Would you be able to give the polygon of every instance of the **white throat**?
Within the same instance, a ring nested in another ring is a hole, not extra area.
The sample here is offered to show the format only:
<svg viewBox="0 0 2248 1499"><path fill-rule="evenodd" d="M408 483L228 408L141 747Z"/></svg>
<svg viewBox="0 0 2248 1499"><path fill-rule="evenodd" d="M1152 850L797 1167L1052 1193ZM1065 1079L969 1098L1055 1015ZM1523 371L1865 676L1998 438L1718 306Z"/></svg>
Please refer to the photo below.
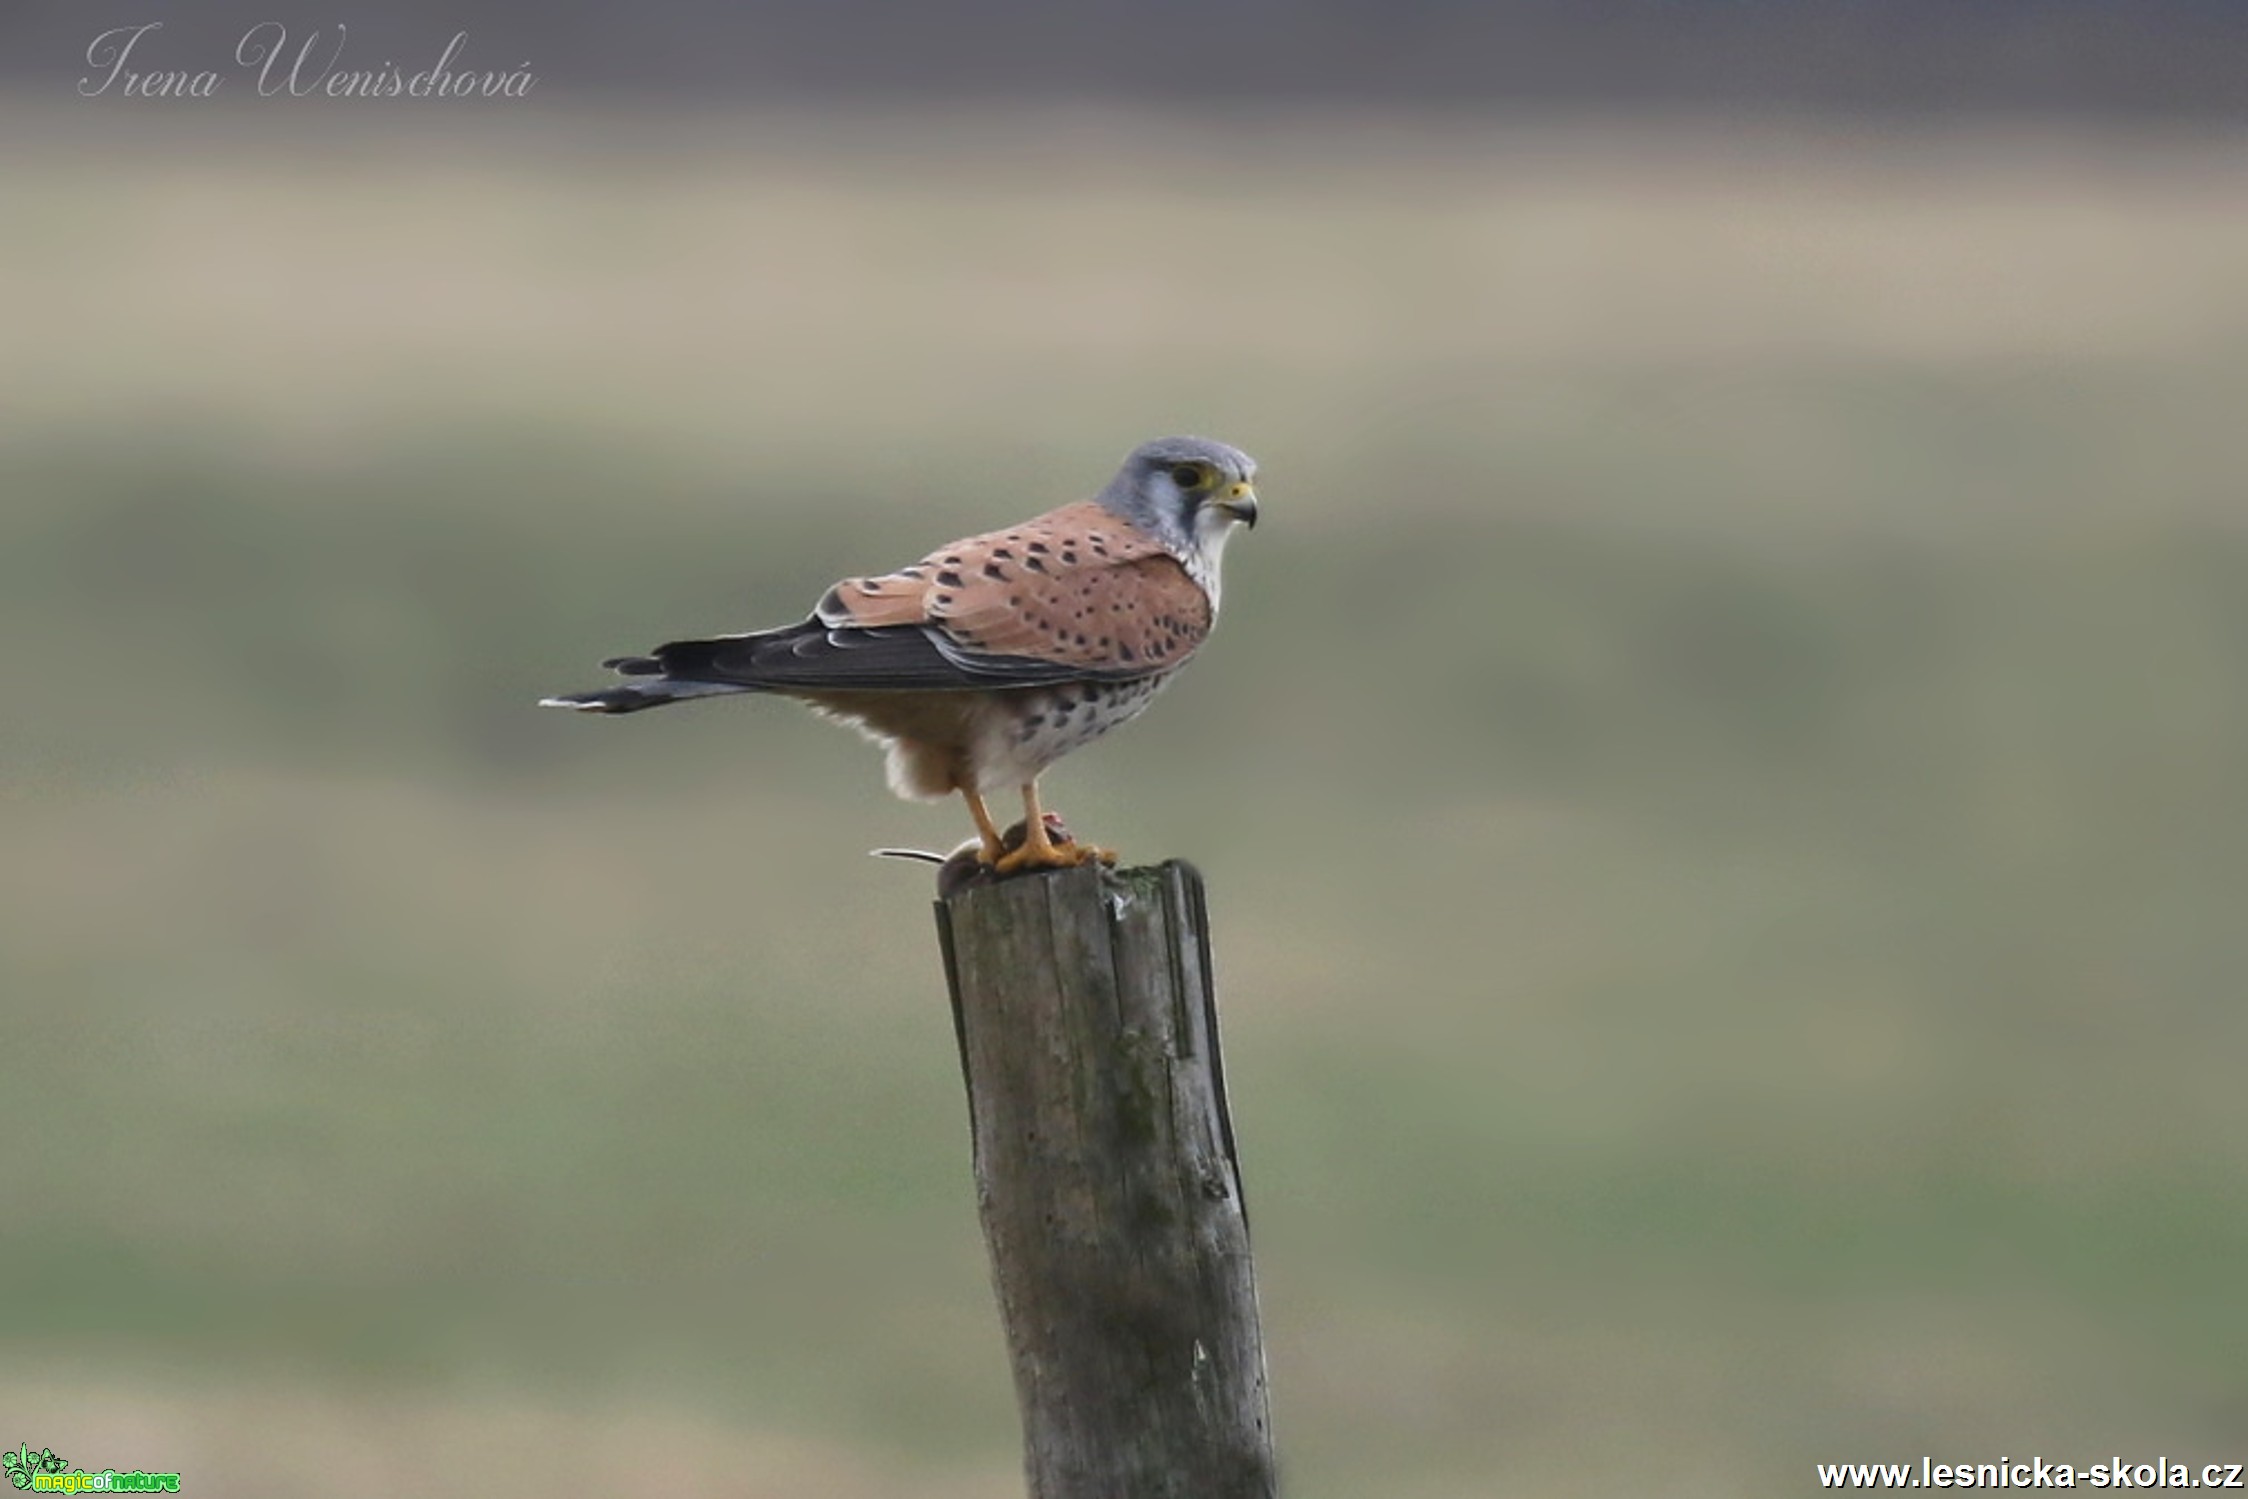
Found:
<svg viewBox="0 0 2248 1499"><path fill-rule="evenodd" d="M1218 607L1220 595L1220 569L1225 545L1242 524L1236 518L1215 506L1206 506L1196 514L1192 547L1182 561L1189 573L1207 594L1214 615Z"/></svg>

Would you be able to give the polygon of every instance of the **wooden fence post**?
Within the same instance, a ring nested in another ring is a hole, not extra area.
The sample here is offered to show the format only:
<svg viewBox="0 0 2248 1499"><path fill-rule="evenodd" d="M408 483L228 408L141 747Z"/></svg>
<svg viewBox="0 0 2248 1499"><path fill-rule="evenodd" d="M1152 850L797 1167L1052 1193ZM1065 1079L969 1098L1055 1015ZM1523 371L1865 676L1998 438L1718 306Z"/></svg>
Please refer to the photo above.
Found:
<svg viewBox="0 0 2248 1499"><path fill-rule="evenodd" d="M1191 865L1178 862L1114 872L1094 867L966 884L938 901L937 916L969 1099L978 1201L1021 1407L1031 1499L1273 1499L1276 1478L1247 1222L1219 1055L1203 881Z"/></svg>

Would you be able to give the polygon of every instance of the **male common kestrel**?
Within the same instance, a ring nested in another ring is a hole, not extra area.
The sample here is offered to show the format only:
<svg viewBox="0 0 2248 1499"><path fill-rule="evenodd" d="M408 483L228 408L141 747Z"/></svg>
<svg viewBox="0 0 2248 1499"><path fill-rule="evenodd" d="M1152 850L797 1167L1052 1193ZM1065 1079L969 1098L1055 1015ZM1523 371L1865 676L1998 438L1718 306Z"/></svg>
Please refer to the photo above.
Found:
<svg viewBox="0 0 2248 1499"><path fill-rule="evenodd" d="M893 573L847 579L830 588L808 620L772 630L669 644L603 663L629 679L608 688L545 699L543 705L614 715L713 695L777 692L858 727L887 748L889 785L902 797L931 800L962 793L980 834L983 861L1002 872L1115 857L1086 843L1056 843L1048 834L1036 780L1052 763L1138 714L1208 636L1218 610L1221 551L1236 528L1256 524L1255 462L1236 448L1204 439L1174 436L1142 444L1095 499L1063 506L1013 527L961 540ZM1007 852L983 796L1004 787L1020 788L1027 834L1020 848Z"/></svg>

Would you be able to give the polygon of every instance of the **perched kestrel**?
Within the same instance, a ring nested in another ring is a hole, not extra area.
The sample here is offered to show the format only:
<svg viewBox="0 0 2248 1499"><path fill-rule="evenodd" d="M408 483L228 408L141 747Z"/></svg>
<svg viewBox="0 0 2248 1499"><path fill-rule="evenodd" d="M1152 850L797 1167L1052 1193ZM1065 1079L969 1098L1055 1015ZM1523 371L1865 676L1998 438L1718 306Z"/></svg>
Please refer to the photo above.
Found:
<svg viewBox="0 0 2248 1499"><path fill-rule="evenodd" d="M603 663L631 680L604 689L544 699L543 705L615 715L718 694L775 693L800 699L826 715L856 726L888 749L888 783L900 796L931 801L962 793L980 835L982 861L1002 872L1114 859L1105 849L1049 838L1037 780L1052 763L1140 713L1208 636L1218 610L1221 551L1235 529L1257 521L1253 460L1230 445L1177 436L1139 446L1095 499L1067 505L1016 526L961 540L893 573L848 579L830 588L808 620L778 629L670 644ZM1020 788L1027 834L1019 848L1006 850L983 796L1005 787Z"/></svg>

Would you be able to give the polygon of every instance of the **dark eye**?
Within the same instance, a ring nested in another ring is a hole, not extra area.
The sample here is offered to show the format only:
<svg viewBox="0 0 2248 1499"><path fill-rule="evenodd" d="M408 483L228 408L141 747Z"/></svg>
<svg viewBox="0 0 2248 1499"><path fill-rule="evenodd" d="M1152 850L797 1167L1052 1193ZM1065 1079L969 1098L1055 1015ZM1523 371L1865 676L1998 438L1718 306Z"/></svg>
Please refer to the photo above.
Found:
<svg viewBox="0 0 2248 1499"><path fill-rule="evenodd" d="M1191 490L1200 488L1207 482L1208 472L1204 465L1193 463L1175 465L1171 471L1171 476L1175 484L1182 490Z"/></svg>

